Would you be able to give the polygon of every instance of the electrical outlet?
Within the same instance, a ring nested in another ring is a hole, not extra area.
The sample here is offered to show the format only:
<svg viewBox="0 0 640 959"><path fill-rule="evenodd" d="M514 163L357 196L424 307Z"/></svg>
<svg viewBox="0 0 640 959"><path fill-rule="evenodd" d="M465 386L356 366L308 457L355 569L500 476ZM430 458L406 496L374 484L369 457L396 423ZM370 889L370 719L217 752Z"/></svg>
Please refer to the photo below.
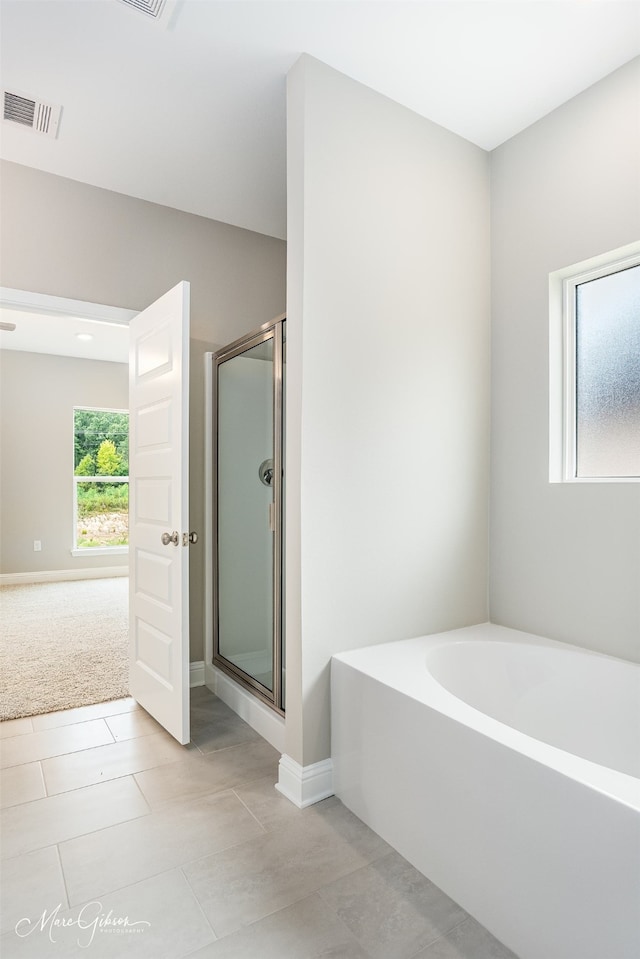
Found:
<svg viewBox="0 0 640 959"><path fill-rule="evenodd" d="M41 541L37 540L34 540L33 547L34 551L41 551L42 549L42 545Z"/></svg>

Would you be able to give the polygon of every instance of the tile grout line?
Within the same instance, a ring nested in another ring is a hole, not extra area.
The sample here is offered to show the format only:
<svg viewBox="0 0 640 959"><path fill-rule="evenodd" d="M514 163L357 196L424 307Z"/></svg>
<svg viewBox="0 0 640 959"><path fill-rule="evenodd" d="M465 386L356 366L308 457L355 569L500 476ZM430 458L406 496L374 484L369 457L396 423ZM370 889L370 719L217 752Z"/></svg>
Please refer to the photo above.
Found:
<svg viewBox="0 0 640 959"><path fill-rule="evenodd" d="M136 774L129 774L131 777L142 799L146 805L148 809L148 813L145 815L150 815L153 811L151 805L149 801L142 790L142 789L136 778ZM140 816L136 818L141 818Z"/></svg>
<svg viewBox="0 0 640 959"><path fill-rule="evenodd" d="M111 738L111 742L101 743L94 743L89 745L85 745L78 749L73 749L54 754L50 756L38 756L19 762L4 765L0 760L0 770L9 769L30 764L36 762L43 762L49 759L55 759L65 756L78 754L94 748L99 748L99 746L112 745L116 742L109 728L106 724L103 719L86 720L85 723L102 723ZM39 730L22 735L27 736L45 735L49 733L61 734L63 730L68 729L81 724L71 724L70 726ZM4 740L0 740L0 744L16 740L23 738L21 735L20 737L10 737ZM0 752L3 751L0 745Z"/></svg>
<svg viewBox="0 0 640 959"><path fill-rule="evenodd" d="M245 748L252 745L265 743L273 749L270 743L262 737L257 738L259 739L252 739L222 747L203 754L203 755L212 756L218 753L224 753L232 750ZM279 755L280 755L277 750L273 750ZM201 748L196 746L197 749ZM192 745L196 745L194 742Z"/></svg>
<svg viewBox="0 0 640 959"><path fill-rule="evenodd" d="M40 846L20 852L15 855L4 858L0 860L0 866L4 862L56 845L59 846L64 843L71 842L103 831L107 829L144 818L152 812L144 795L143 799L149 809L149 812L133 816L99 828L68 837L69 838L50 842ZM100 783L82 787L77 790L73 790L63 793L43 797L23 803L19 803L14 806L7 807L0 812L5 812L11 809L23 808L37 802L42 802L49 799L54 800L60 796L66 796L75 791L92 788L97 785L103 785ZM117 781L117 779L106 781L105 785ZM133 778L133 776L129 776L117 777L120 779Z"/></svg>
<svg viewBox="0 0 640 959"><path fill-rule="evenodd" d="M253 836L220 848L214 851L187 861L171 865L167 868L163 868L158 871L145 876L132 882L126 883L125 885L116 887L100 894L100 896L107 896L143 882L147 881L165 873L175 870L181 871L184 875L195 898L198 898L185 872L185 868L190 866L205 859L219 854L242 845L253 840L262 838L262 836ZM65 842L72 841L77 838L81 838L102 832L106 829L113 828L112 826L106 826L85 834L79 837L74 837L70 840L63 840L59 845ZM94 897L92 897L81 901L72 905L69 900L69 909L74 908L85 904L92 901ZM123 823L115 823L116 826L123 824L125 822L131 822L136 820L124 820ZM139 816L134 819L141 819L145 817ZM213 930L216 936L216 940L220 938ZM63 877L64 875L64 868L62 865ZM232 790L225 790L228 792L232 792Z"/></svg>
<svg viewBox="0 0 640 959"><path fill-rule="evenodd" d="M101 720L104 724L104 725L110 736L111 736L114 743L116 742L116 739L114 735L105 718L103 717L102 716Z"/></svg>
<svg viewBox="0 0 640 959"><path fill-rule="evenodd" d="M140 789L153 812L162 811L173 803L190 802L196 802L226 792L234 793L239 800L258 823L267 832L271 831L259 819L236 791L267 779L271 782L272 776L268 774L239 782L212 787L208 785L206 791L197 793L187 798L171 798L152 802L150 798L145 795L143 786L139 783L136 777L139 775L179 763L184 760L176 760L140 770L133 773L122 775L133 775Z"/></svg>
<svg viewBox="0 0 640 959"><path fill-rule="evenodd" d="M253 919L249 923L243 924L238 928L220 938L225 939L234 935L271 916L275 915L292 906L312 896L318 897L325 906L334 914L334 908L321 896L321 890L333 882L341 880L361 870L369 867L374 863L385 856L394 854L394 850L390 850L353 869L349 869L337 876L331 882L316 886L293 900L283 905ZM252 837L228 847L206 855L189 863L183 864L182 869L192 864L217 855L230 849L255 840L261 840L266 836L274 836L272 832L263 827L265 836ZM337 918L348 934L369 957L370 953L355 935L336 914ZM229 790L241 800L234 790ZM247 809L251 813L246 804L242 803ZM194 889L194 893L197 899L197 894Z"/></svg>
<svg viewBox="0 0 640 959"><path fill-rule="evenodd" d="M25 732L21 733L14 733L13 735L0 737L0 741L7 741L7 740L20 738L22 736L28 735L38 730L33 729L32 716L25 716L21 717L17 717L14 719L0 720L0 727L6 722L13 722L24 719L29 719L31 722L31 729Z"/></svg>
<svg viewBox="0 0 640 959"><path fill-rule="evenodd" d="M188 885L189 891L195 900L202 913L202 908L198 899L192 887L183 871L183 866L172 866L167 869L162 869L149 875L122 886L118 886L98 895L80 901L72 905L67 892L67 896L69 903L69 910L74 909L80 909L89 904L96 901L100 901L104 898L109 897L122 892L133 887L146 883L159 877L174 872L178 872L182 874ZM208 926L212 929L215 941L219 938L215 933L211 924L203 912L203 914Z"/></svg>
<svg viewBox="0 0 640 959"><path fill-rule="evenodd" d="M59 845L61 844L57 843L55 845L57 856L59 866L66 898L67 905L67 909L70 909L71 907L69 892L67 884L67 881L63 865Z"/></svg>
<svg viewBox="0 0 640 959"><path fill-rule="evenodd" d="M93 781L80 784L69 788L61 789L49 794L46 798L53 798L57 796L68 795L81 789L89 788L93 786L104 785L108 783L112 783L130 776L134 777L139 774L158 768L163 765L170 765L170 763L160 764L156 766L145 767L134 772L126 772ZM115 744L104 744L110 746ZM93 747L97 749L103 747ZM50 757L56 759L60 757ZM148 802L145 795L144 799Z"/></svg>
<svg viewBox="0 0 640 959"><path fill-rule="evenodd" d="M206 915L199 899L184 870L182 865L177 868L183 877L193 898L195 901L200 912L211 930L214 937L214 941L219 941L220 937L217 933L213 924ZM195 952L200 951L197 948ZM194 955L193 951L190 955Z"/></svg>
<svg viewBox="0 0 640 959"><path fill-rule="evenodd" d="M340 918L332 905L324 897L322 893L324 889L332 885L345 879L349 876L355 876L358 872L369 869L377 862L387 856L392 856L396 851L392 849L390 852L386 852L376 858L369 861L343 874L336 877L336 878L317 887L315 891L325 905Z"/></svg>
<svg viewBox="0 0 640 959"><path fill-rule="evenodd" d="M43 760L37 760L38 765L41 779L44 790L45 796L40 798L50 798L50 794L48 788L43 765Z"/></svg>
<svg viewBox="0 0 640 959"><path fill-rule="evenodd" d="M129 883L116 889L110 890L102 895L109 895L113 892L126 888L130 885L134 885L139 882L145 881L163 873L175 869L185 870L185 868L212 856L214 856L240 846L253 840L261 839L269 833L261 826L263 830L263 834L242 839L236 842L223 846L216 850L183 862L175 863L168 868L161 869L159 872L154 872L149 876L145 876L144 879L138 879L133 883ZM162 814L171 803L167 803L163 808L155 810L151 808L149 813L106 826L100 828L87 833L84 833L79 836L74 836L67 840L63 840L59 843L73 842L77 839L84 838L127 823L142 819L147 815ZM230 787L218 793L223 796L224 792L235 795ZM186 801L196 803L208 797L199 797L191 801ZM177 801L178 806L182 804L182 801ZM143 797L147 802L146 797ZM18 855L24 855L22 853ZM189 884L191 889L191 884Z"/></svg>
<svg viewBox="0 0 640 959"><path fill-rule="evenodd" d="M122 886L118 886L99 894L69 905L69 909L80 909L86 905L121 892L125 890L157 878L165 874L181 868L180 866L173 866L168 869L162 869Z"/></svg>
<svg viewBox="0 0 640 959"><path fill-rule="evenodd" d="M262 835L248 837L221 847L213 851L189 860L177 864L170 868L178 868L182 870L206 859L239 847L249 842L262 839L270 833L258 822L263 831ZM216 795L221 795L225 792L233 794L233 790L229 788L224 790ZM164 812L168 803L157 812ZM207 797L199 797L192 802L196 802Z"/></svg>
<svg viewBox="0 0 640 959"><path fill-rule="evenodd" d="M140 707L136 706L135 708L127 709L122 712L116 713L110 713L106 716L99 716L80 718L69 723L63 723L58 725L46 726L40 729L33 729L34 732L43 732L55 729L64 729L79 725L83 723L102 719L104 720L127 715L140 711ZM97 703L86 706L72 707L68 710L63 710L34 714L31 719L37 719L43 717L55 715L58 713L63 713L70 712L76 709L90 709L94 706L101 706L105 703Z"/></svg>
<svg viewBox="0 0 640 959"><path fill-rule="evenodd" d="M446 932L440 935L435 938L425 946L422 947L408 959L417 959L424 953L437 943L444 939L446 939L452 932L471 918L470 914L467 914L463 919L458 922Z"/></svg>
<svg viewBox="0 0 640 959"><path fill-rule="evenodd" d="M267 774L255 777L251 779L240 782L236 782L233 786L226 787L233 791L245 788L257 783L267 780L271 781L275 778L270 774ZM275 790L275 783L277 780L277 773L274 781L273 782L273 786ZM237 797L244 802L240 796ZM298 810L301 812L304 810Z"/></svg>
<svg viewBox="0 0 640 959"><path fill-rule="evenodd" d="M245 784L237 784L236 787L232 787L231 791L264 832L266 834L270 832L266 827L258 818L252 811L236 791L236 789L241 787L241 785L247 785Z"/></svg>
<svg viewBox="0 0 640 959"><path fill-rule="evenodd" d="M58 792L48 793L46 785L46 781L43 774L43 779L46 795L4 807L0 809L0 813L10 809L15 809L18 807L24 807L49 799L56 799L59 797L68 796L75 792L100 786L118 782L127 778L134 778L136 774L130 773L123 773L122 775L113 777L108 779L86 784ZM147 798L143 795L143 800L149 805ZM137 781L136 785L141 792ZM139 815L132 818L141 818ZM122 820L123 823L130 820ZM110 827L100 827L104 829ZM16 767L7 767L11 769ZM141 770L143 772L148 770ZM69 840L62 840L63 842Z"/></svg>
<svg viewBox="0 0 640 959"><path fill-rule="evenodd" d="M372 955L357 935L347 925L340 915L335 907L324 899L321 892L323 887L318 887L314 894L318 897L326 909L331 913L348 935L362 950L368 956ZM325 883L324 886L332 885L330 883ZM408 957L408 959L414 959L414 957ZM366 865L360 868L367 868ZM353 875L351 873L347 875Z"/></svg>

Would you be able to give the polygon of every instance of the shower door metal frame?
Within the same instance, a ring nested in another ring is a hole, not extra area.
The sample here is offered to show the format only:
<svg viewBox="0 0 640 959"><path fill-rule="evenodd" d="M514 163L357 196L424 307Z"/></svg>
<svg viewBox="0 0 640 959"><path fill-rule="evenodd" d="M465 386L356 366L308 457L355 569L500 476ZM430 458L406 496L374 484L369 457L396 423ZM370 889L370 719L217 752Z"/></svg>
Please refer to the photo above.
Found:
<svg viewBox="0 0 640 959"><path fill-rule="evenodd" d="M227 674L279 714L284 716L282 678L283 620L283 379L283 325L286 319L286 313L213 353L213 381L212 385L213 411L213 444L212 455L214 476L212 514L213 537L212 548L212 574L213 592L212 615L213 643L213 665ZM221 364L269 340L273 339L273 448L274 458L273 495L273 535L272 552L273 574L273 654L272 691L249 674L220 654L219 615L219 549L218 526L218 401L218 370Z"/></svg>

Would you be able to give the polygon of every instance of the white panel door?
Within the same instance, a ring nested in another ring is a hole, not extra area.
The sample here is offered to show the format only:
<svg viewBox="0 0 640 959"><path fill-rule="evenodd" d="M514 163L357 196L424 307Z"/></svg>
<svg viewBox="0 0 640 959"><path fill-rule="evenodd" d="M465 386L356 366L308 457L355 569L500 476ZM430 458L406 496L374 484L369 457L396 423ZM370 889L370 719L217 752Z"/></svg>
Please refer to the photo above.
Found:
<svg viewBox="0 0 640 959"><path fill-rule="evenodd" d="M189 367L189 283L183 281L131 321L129 368L130 438L130 666L129 687L132 696L183 745L189 742L189 551L188 547Z"/></svg>

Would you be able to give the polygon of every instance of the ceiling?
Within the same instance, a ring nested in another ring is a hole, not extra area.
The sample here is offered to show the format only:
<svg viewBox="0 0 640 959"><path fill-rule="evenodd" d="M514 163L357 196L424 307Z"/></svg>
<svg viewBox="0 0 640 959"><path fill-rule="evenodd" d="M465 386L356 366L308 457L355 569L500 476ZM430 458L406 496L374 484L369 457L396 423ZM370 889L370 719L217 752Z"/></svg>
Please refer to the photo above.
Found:
<svg viewBox="0 0 640 959"><path fill-rule="evenodd" d="M238 0L170 0L165 18L156 21L116 0L0 0L2 86L64 106L56 140L11 123L0 122L0 153L5 159L284 239L286 224L285 115L286 73L304 51L488 150L493 148L640 53L640 3L633 0L539 0L412 2L305 0L286 2Z"/></svg>

